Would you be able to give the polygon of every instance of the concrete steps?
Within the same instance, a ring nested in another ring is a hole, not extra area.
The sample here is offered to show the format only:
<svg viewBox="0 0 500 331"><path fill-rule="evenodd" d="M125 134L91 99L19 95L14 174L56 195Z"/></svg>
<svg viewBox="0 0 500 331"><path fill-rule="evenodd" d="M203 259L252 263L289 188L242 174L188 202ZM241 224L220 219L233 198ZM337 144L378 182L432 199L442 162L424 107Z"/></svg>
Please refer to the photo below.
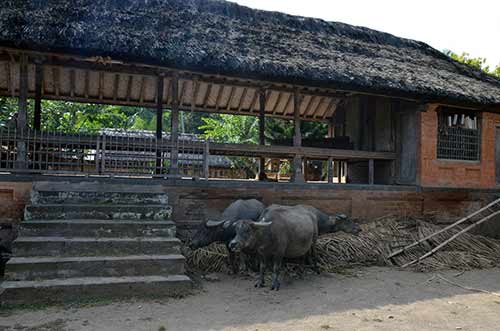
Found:
<svg viewBox="0 0 500 331"><path fill-rule="evenodd" d="M147 276L125 277L92 277L57 279L30 281L6 281L2 283L0 298L4 304L7 303L11 305L34 304L51 304L73 302L76 300L84 300L100 298L113 299L124 299L140 297L168 297L184 295L192 288L191 281L186 275L172 275L168 276Z"/></svg>
<svg viewBox="0 0 500 331"><path fill-rule="evenodd" d="M86 219L119 220L169 220L173 209L169 206L159 205L107 205L85 204L45 204L43 205L26 205L24 219L27 220L33 220Z"/></svg>
<svg viewBox="0 0 500 331"><path fill-rule="evenodd" d="M81 238L49 237L18 237L13 248L13 255L21 257L48 256L61 256L65 257L72 256L121 256L138 254L151 255L156 255L179 254L181 243L179 239L175 238L164 238L160 237L144 238L89 238L85 237Z"/></svg>
<svg viewBox="0 0 500 331"><path fill-rule="evenodd" d="M185 258L179 254L171 255L152 255L130 256L65 257L37 257L33 258L23 257L11 259L8 263L8 271L5 275L5 281L33 281L41 279L73 278L90 277L112 277L153 276L158 274L163 275L182 274L185 272L184 267L184 262Z"/></svg>
<svg viewBox="0 0 500 331"><path fill-rule="evenodd" d="M32 236L36 237L43 236L53 237L58 236L63 236L67 238L78 237L94 237L98 238L105 237L168 237L172 238L176 236L176 226L174 222L168 221L146 221L112 220L87 220L45 220L25 221L21 223L20 230L24 236Z"/></svg>
<svg viewBox="0 0 500 331"><path fill-rule="evenodd" d="M0 304L63 303L69 301L104 298L114 298L177 296L186 293L192 286L190 279L185 274L184 263L185 259L180 252L181 242L176 237L176 225L170 220L172 208L167 204L168 197L161 186L111 185L98 182L72 183L61 183L43 182L34 184L31 202L25 209L25 221L21 223L19 236L13 244L13 257L6 265L6 281L0 286Z"/></svg>

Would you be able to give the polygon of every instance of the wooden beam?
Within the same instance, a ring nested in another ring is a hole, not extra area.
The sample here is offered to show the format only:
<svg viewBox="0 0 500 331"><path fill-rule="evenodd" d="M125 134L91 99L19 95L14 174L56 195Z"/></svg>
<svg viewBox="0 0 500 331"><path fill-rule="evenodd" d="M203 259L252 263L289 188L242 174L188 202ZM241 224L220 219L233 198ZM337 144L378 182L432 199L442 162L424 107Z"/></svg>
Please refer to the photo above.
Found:
<svg viewBox="0 0 500 331"><path fill-rule="evenodd" d="M330 117L332 117L339 102L341 102L337 99L333 99L332 97L332 99L324 114L323 115L323 120L330 116L328 115L331 113Z"/></svg>
<svg viewBox="0 0 500 331"><path fill-rule="evenodd" d="M283 111L283 116L286 116L288 113L288 108L289 108L291 103L292 103L294 97L294 93L290 93L289 97ZM293 113L293 108L292 111Z"/></svg>
<svg viewBox="0 0 500 331"><path fill-rule="evenodd" d="M171 153L170 174L175 176L179 174L178 163L178 139L179 117L179 97L178 93L179 85L179 81L178 76L174 75L171 82L172 90L172 101L171 124L171 138L172 148Z"/></svg>
<svg viewBox="0 0 500 331"><path fill-rule="evenodd" d="M331 157L329 157L327 162L327 173L328 183L332 184L333 183L334 171L333 162L333 158ZM340 182L340 176L339 178L339 184Z"/></svg>
<svg viewBox="0 0 500 331"><path fill-rule="evenodd" d="M163 102L164 80L164 76L160 74L157 78L156 103L156 137L157 141L162 141L163 133ZM156 159L155 172L158 176L161 174L163 169L162 162L162 154L160 150L156 150ZM157 143L157 146L162 144L161 143Z"/></svg>
<svg viewBox="0 0 500 331"><path fill-rule="evenodd" d="M16 127L18 132L24 136L27 132L27 116L28 108L27 110L28 88L28 60L26 55L22 55L20 59L19 82L19 91L18 110ZM27 149L26 142L20 138L17 142L17 153L16 155L17 167L22 169L26 168L27 154Z"/></svg>
<svg viewBox="0 0 500 331"><path fill-rule="evenodd" d="M259 145L265 146L265 112L267 99L266 96L266 91L262 89L258 91L259 95ZM266 180L265 167L265 162L266 158L262 155L259 160L259 171L258 180L262 181Z"/></svg>
<svg viewBox="0 0 500 331"><path fill-rule="evenodd" d="M302 116L306 117L308 116L311 105L312 105L315 98L314 96L310 96L309 102L308 103L306 107L305 106L304 115Z"/></svg>
<svg viewBox="0 0 500 331"><path fill-rule="evenodd" d="M301 132L301 122L300 115L301 97L298 91L295 91L294 94L294 105L293 103L294 109L294 133L293 146L296 147L300 147L302 143Z"/></svg>
<svg viewBox="0 0 500 331"><path fill-rule="evenodd" d="M312 115L310 115L314 118L316 118L317 114L317 113L322 105L323 105L325 98L326 97L320 97L320 100L317 105L312 112Z"/></svg>
<svg viewBox="0 0 500 331"><path fill-rule="evenodd" d="M34 113L33 126L34 130L41 130L41 104L42 94L43 72L43 65L39 64L35 64L35 90L34 109Z"/></svg>
<svg viewBox="0 0 500 331"><path fill-rule="evenodd" d="M187 82L187 80L184 80L182 83L182 85L180 90L179 101L179 105L184 105L184 99L185 93Z"/></svg>

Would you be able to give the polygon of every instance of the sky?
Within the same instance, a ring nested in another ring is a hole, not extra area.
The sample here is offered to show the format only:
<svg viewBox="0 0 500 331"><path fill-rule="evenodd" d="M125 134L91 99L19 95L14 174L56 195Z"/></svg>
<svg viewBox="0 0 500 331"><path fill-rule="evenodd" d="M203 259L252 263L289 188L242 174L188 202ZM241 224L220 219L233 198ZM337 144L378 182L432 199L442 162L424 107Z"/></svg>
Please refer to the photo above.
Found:
<svg viewBox="0 0 500 331"><path fill-rule="evenodd" d="M447 49L457 53L468 52L471 56L487 58L490 68L500 64L500 0L395 0L273 0L230 0L249 7L284 12L295 15L320 18L330 21L337 21L354 25L363 26L393 34L397 36L423 41L441 51Z"/></svg>

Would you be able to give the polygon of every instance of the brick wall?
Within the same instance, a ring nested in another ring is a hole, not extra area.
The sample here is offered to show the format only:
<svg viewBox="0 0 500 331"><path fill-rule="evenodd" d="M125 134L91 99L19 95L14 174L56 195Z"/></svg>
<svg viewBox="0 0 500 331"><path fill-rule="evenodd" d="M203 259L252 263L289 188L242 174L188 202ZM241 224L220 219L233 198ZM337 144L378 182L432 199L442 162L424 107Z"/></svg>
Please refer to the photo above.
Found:
<svg viewBox="0 0 500 331"><path fill-rule="evenodd" d="M420 185L427 187L481 188L496 188L495 169L495 125L500 123L500 115L491 113L483 113L481 124L481 158L480 162L447 160L437 160L437 147L438 121L437 106L434 105L429 107L427 111L421 114L421 145L420 153L421 157L419 170L420 178Z"/></svg>

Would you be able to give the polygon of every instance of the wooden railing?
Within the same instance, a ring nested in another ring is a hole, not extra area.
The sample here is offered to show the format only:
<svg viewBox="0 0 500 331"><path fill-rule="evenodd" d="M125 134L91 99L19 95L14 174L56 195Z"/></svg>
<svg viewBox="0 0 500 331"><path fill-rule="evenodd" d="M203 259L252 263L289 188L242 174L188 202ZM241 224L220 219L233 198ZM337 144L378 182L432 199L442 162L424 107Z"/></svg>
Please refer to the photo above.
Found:
<svg viewBox="0 0 500 331"><path fill-rule="evenodd" d="M113 130L96 134L66 134L31 130L19 131L7 128L0 128L0 171L16 173L66 174L113 176L145 176L149 177L202 178L218 177L230 179L254 179L251 174L259 172L259 158L289 161L290 168L295 167L300 172L304 171L300 165L303 160L327 161L327 174L323 174L322 180L332 183L335 176L341 182L340 177L345 176L345 161L367 160L369 170L369 183L374 183L374 160L396 160L396 153L303 147L210 143L200 139L194 135L180 135L177 144L172 143L168 135L159 140L152 132L122 131ZM298 173L291 169L280 178L289 178ZM246 158L251 162L234 162L235 158L239 160ZM339 172L334 174L335 167Z"/></svg>

